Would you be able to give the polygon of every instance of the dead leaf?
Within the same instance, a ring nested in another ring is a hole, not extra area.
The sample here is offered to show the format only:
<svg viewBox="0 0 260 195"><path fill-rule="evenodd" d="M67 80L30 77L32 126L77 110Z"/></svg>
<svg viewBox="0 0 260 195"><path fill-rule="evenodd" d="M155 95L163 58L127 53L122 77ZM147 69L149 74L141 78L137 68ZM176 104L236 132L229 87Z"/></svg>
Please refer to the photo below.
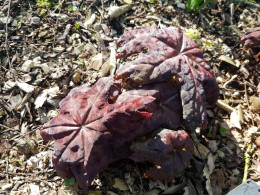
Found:
<svg viewBox="0 0 260 195"><path fill-rule="evenodd" d="M118 17L122 15L131 9L132 7L131 5L127 4L128 5L119 6L121 7L115 6L113 6L109 8L108 16L110 20L111 20Z"/></svg>
<svg viewBox="0 0 260 195"><path fill-rule="evenodd" d="M210 153L209 149L197 141L194 142L196 142L194 148L194 155L199 158L202 159L207 159L209 153Z"/></svg>
<svg viewBox="0 0 260 195"><path fill-rule="evenodd" d="M206 179L206 188L209 195L213 195L213 193L210 180L210 176L213 171L215 167L214 162L215 164L216 156L214 156L210 153L209 152L207 164L205 166L203 170L203 174L205 178L206 176L207 181Z"/></svg>
<svg viewBox="0 0 260 195"><path fill-rule="evenodd" d="M129 188L122 179L118 178L116 178L114 179L114 183L113 187L117 189L122 191L126 191L130 189Z"/></svg>
<svg viewBox="0 0 260 195"><path fill-rule="evenodd" d="M41 107L42 107L42 106L45 102L47 100L47 96L48 96L47 90L43 90L37 97L34 102L35 106L35 109L37 109Z"/></svg>
<svg viewBox="0 0 260 195"><path fill-rule="evenodd" d="M102 53L99 53L93 57L92 58L90 62L90 63L89 67L95 70L100 70L100 69L102 65L103 60L103 56Z"/></svg>
<svg viewBox="0 0 260 195"><path fill-rule="evenodd" d="M234 127L235 127L241 130L242 126L241 128L241 124L243 121L243 113L241 109L241 108L240 104L231 114L230 116L230 120Z"/></svg>

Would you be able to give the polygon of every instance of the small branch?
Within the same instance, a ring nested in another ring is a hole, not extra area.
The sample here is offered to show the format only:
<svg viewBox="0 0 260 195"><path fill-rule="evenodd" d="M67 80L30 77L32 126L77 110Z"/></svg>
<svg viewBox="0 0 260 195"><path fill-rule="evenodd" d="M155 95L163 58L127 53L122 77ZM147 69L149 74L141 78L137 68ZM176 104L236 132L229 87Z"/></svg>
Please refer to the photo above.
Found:
<svg viewBox="0 0 260 195"><path fill-rule="evenodd" d="M223 101L219 100L218 100L216 104L216 106L217 106L222 109L228 112L232 113L235 109L232 107L224 103Z"/></svg>
<svg viewBox="0 0 260 195"><path fill-rule="evenodd" d="M5 34L6 32L5 42L6 52L8 60L9 67L10 73L12 68L12 67L9 54L9 50L8 39L8 21L10 14L11 0L9 0L8 7L8 12L6 18L6 30Z"/></svg>
<svg viewBox="0 0 260 195"><path fill-rule="evenodd" d="M231 79L224 83L223 88L227 88L225 87L235 79L237 78L237 75L233 75Z"/></svg>
<svg viewBox="0 0 260 195"><path fill-rule="evenodd" d="M251 118L253 126L255 125L254 118L254 117L250 108L249 99L248 101L247 87L245 80L243 78L244 85L245 97L247 104L248 108L250 112L249 114L251 115Z"/></svg>

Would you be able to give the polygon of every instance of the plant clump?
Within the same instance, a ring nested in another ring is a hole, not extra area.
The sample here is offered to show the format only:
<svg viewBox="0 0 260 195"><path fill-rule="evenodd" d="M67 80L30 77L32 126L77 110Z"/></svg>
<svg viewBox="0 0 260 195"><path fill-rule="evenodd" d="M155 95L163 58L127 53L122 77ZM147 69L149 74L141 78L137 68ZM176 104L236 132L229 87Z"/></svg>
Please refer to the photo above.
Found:
<svg viewBox="0 0 260 195"><path fill-rule="evenodd" d="M65 178L75 177L80 187L86 190L97 174L108 167L109 163L119 159L130 158L136 162L149 161L156 166L147 171L147 175L155 179L169 180L183 172L188 164L193 152L193 143L189 135L199 126L205 128L207 123L206 104L214 105L218 97L219 89L210 68L203 59L203 54L196 44L178 29L174 27L160 29L147 28L130 31L123 34L116 44L121 48L116 57L123 59L135 54L139 54L137 58L122 65L113 76L101 78L95 85L90 88L83 86L74 88L60 103L60 114L44 125L41 130L41 134L44 140L54 140L53 164L59 175ZM144 142L136 141L140 138L146 138ZM160 128L164 129L158 132ZM151 134L155 135L149 138Z"/></svg>

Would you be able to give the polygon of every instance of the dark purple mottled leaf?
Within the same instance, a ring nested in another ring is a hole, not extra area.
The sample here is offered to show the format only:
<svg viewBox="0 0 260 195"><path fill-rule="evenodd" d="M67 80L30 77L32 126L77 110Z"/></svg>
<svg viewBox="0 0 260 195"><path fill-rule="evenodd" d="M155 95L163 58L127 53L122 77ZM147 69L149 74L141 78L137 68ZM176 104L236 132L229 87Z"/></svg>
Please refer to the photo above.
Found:
<svg viewBox="0 0 260 195"><path fill-rule="evenodd" d="M53 159L54 166L60 176L68 178L74 175L77 181L82 188L86 189L87 187L98 173L106 168L109 163L116 157L126 158L128 154L128 147L126 147L126 142L132 140L138 135L143 136L148 132L153 130L152 126L157 125L150 119L151 117L144 116L140 113L154 113L157 108L154 103L155 98L151 96L142 96L136 97L130 96L112 104L108 104L108 97L117 96L120 91L119 84L111 82L112 78L101 78L91 89L83 86L74 88L60 104L60 114L49 122L45 124L41 131L41 134L44 140L55 139ZM146 126L143 121L149 121Z"/></svg>
<svg viewBox="0 0 260 195"><path fill-rule="evenodd" d="M147 171L146 175L154 179L161 180L170 180L176 176L182 173L187 166L191 157L193 153L193 147L194 149L193 143L187 132L183 130L173 131L166 129L161 130L156 136L145 141L139 141L135 143L131 146L133 153L130 158L137 162L142 162L147 161L152 163L156 166Z"/></svg>
<svg viewBox="0 0 260 195"><path fill-rule="evenodd" d="M183 113L183 117L185 124L188 129L193 130L202 123L202 127L205 127L207 121L205 108L206 106L206 100L211 106L217 101L219 90L217 84L210 68L204 60L202 51L198 48L197 44L175 27L171 27L160 29L152 28L147 28L134 30L124 33L118 41L118 46L122 47L117 55L117 58L124 58L134 54L139 53L139 58L129 62L123 66L116 72L115 79L125 79L132 86L146 85L154 83L169 81L177 78L180 82L180 96L182 101Z"/></svg>

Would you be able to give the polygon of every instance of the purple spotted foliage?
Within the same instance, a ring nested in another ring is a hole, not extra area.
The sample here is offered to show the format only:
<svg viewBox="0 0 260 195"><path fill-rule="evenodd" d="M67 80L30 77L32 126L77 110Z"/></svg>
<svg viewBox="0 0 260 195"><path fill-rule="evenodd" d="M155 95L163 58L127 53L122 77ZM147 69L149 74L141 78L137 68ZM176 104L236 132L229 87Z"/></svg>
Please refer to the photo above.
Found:
<svg viewBox="0 0 260 195"><path fill-rule="evenodd" d="M96 84L89 88L84 86L74 88L60 103L60 113L54 118L43 126L40 133L45 141L54 140L53 164L59 175L65 178L74 177L81 188L87 189L97 174L108 167L109 163L125 158L130 158L137 162L147 161L157 165L147 171L147 175L153 179L168 180L183 172L188 164L193 152L193 143L188 133L193 132L199 125L204 129L207 123L206 111L206 103L213 106L218 97L219 89L210 68L203 59L203 54L196 44L175 27L161 29L149 28L135 30L124 33L118 41L119 52L116 57L127 60L134 54L138 54L137 58L122 65L117 71L115 76L105 77L98 80ZM186 130L173 131L181 127ZM154 132L158 133L150 138Z"/></svg>

